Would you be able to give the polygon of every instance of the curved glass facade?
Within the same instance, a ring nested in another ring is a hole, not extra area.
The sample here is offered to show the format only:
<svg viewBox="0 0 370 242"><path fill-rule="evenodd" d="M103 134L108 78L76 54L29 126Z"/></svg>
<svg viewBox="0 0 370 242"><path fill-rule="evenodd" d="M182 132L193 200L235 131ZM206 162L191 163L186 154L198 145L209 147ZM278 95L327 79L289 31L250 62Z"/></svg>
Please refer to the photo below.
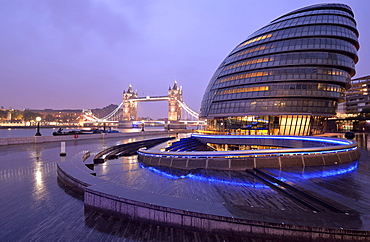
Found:
<svg viewBox="0 0 370 242"><path fill-rule="evenodd" d="M219 132L236 133L290 135L304 135L322 133L326 117L335 115L338 102L343 101L345 90L349 87L350 79L355 73L355 64L358 60L357 53L359 47L357 31L353 13L349 6L342 4L317 4L293 11L274 20L251 35L244 41L235 47L218 68L207 86L201 105L200 116L208 120L208 130Z"/></svg>

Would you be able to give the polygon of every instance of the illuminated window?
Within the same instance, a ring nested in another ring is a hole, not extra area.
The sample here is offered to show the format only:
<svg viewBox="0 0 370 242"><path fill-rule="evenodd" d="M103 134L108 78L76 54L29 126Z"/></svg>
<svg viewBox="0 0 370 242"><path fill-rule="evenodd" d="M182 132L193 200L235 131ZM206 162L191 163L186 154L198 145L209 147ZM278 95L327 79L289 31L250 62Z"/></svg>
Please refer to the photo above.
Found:
<svg viewBox="0 0 370 242"><path fill-rule="evenodd" d="M262 46L258 47L246 50L241 52L234 56L236 57L249 53L251 53L257 51L263 50L266 49L266 46ZM274 46L270 46L269 48L274 48Z"/></svg>
<svg viewBox="0 0 370 242"><path fill-rule="evenodd" d="M269 89L269 87L267 86L254 86L256 87L251 87L237 88L225 90L220 91L217 95L222 95L236 93L241 93L257 91L268 91Z"/></svg>
<svg viewBox="0 0 370 242"><path fill-rule="evenodd" d="M227 67L226 69L225 67L225 70L229 70L237 67L249 65L259 63L273 61L274 59L274 57L271 57L267 58L263 58L255 59L247 61L237 63Z"/></svg>
<svg viewBox="0 0 370 242"><path fill-rule="evenodd" d="M269 72L267 71L263 72L255 72L249 73L238 75L231 76L226 78L219 79L217 82L217 83L221 83L233 80L241 79L246 78L257 77L261 76L265 76L269 75Z"/></svg>
<svg viewBox="0 0 370 242"><path fill-rule="evenodd" d="M248 41L244 43L239 46L240 47L247 45L254 42L262 40L267 38L271 38L272 36L272 34L266 34L268 35L261 36Z"/></svg>

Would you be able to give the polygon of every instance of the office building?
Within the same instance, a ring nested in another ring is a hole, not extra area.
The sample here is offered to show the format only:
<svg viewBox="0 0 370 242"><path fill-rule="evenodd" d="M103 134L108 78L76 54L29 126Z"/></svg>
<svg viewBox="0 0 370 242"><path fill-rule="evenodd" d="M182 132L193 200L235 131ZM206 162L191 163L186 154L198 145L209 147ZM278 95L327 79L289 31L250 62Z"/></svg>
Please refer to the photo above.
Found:
<svg viewBox="0 0 370 242"><path fill-rule="evenodd" d="M217 132L235 134L305 135L323 133L325 126L325 121L328 117L335 116L338 103L344 101L345 90L349 88L351 78L355 73L355 64L358 60L357 52L359 48L358 37L354 15L349 6L342 4L318 4L299 9L286 14L274 20L264 27L256 31L245 40L236 46L222 62L211 79L206 89L201 105L200 116L207 119L207 130Z"/></svg>

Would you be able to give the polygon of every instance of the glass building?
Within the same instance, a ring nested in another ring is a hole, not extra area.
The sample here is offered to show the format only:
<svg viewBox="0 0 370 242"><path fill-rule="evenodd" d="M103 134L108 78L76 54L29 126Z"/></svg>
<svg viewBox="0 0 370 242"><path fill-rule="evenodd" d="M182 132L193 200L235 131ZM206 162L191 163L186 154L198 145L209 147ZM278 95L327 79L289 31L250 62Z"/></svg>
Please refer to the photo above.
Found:
<svg viewBox="0 0 370 242"><path fill-rule="evenodd" d="M349 85L351 78L355 73L355 64L358 60L357 52L359 48L358 37L354 15L349 6L342 4L318 4L296 10L277 18L264 27L258 30L234 48L217 69L207 87L201 105L200 116L207 119L207 130L221 133L240 134L302 135L318 134L323 132L326 118L335 115L338 103L344 101L344 94Z"/></svg>
<svg viewBox="0 0 370 242"><path fill-rule="evenodd" d="M362 77L351 80L351 87L346 93L346 113L350 116L361 116L361 114L367 114L367 117L370 112L370 97L369 93L370 87L370 76L366 76Z"/></svg>

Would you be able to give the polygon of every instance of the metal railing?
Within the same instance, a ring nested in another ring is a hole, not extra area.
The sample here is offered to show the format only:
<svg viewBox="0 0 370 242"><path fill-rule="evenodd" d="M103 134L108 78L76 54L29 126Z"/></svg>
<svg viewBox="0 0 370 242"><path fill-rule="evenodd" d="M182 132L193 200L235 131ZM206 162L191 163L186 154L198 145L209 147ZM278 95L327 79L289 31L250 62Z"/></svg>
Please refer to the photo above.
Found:
<svg viewBox="0 0 370 242"><path fill-rule="evenodd" d="M270 141L276 141L276 146L281 145L277 141L291 140L291 139L303 141L317 142L318 146L316 147L297 147L287 148L271 149L249 150L221 151L183 151L179 152L173 151L164 151L158 152L158 150L142 149L138 151L139 154L145 156L165 157L182 158L218 158L241 157L273 156L292 155L307 155L312 154L335 153L353 150L357 150L357 142L352 140L348 140L333 138L305 136L269 136L265 135L257 136L241 136L234 135L230 136L208 136L208 138L215 137L212 139L221 139L222 142L226 144L235 138L253 140L270 139ZM201 135L192 135L196 138ZM328 145L330 146L321 146L324 144Z"/></svg>

